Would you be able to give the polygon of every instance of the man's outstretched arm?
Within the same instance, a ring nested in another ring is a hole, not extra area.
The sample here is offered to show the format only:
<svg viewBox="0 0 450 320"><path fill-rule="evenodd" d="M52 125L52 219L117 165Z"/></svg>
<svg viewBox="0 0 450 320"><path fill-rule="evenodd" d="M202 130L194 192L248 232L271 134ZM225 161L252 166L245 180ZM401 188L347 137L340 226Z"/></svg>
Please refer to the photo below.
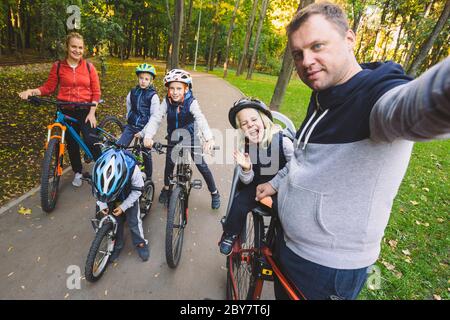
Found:
<svg viewBox="0 0 450 320"><path fill-rule="evenodd" d="M450 56L443 61L433 67L416 79L406 84L394 88L385 93L375 104L370 115L370 125L371 139L375 141L385 141L389 142L399 139L403 139L415 141L423 141L442 138L450 138Z"/></svg>

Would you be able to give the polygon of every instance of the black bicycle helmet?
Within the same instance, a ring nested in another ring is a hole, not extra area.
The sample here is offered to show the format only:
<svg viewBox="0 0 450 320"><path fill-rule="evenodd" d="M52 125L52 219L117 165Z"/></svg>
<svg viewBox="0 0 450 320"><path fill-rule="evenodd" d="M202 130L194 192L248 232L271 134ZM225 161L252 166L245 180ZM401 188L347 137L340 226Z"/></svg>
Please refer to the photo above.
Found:
<svg viewBox="0 0 450 320"><path fill-rule="evenodd" d="M273 122L273 118L270 109L261 101L257 99L244 97L234 103L233 107L229 110L229 112L228 116L230 124L236 129L238 128L237 124L236 123L236 116L238 112L246 108L252 108L262 112L263 113Z"/></svg>

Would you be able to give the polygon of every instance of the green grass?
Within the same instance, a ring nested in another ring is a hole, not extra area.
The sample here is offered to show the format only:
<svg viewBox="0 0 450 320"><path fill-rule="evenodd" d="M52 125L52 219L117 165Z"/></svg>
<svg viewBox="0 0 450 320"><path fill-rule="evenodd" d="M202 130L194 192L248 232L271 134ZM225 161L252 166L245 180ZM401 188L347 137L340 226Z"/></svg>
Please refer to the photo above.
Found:
<svg viewBox="0 0 450 320"><path fill-rule="evenodd" d="M393 206L390 220L383 239L381 255L376 264L381 272L381 282L380 289L370 290L365 286L358 299L431 299L436 298L449 299L450 285L450 274L448 269L449 237L449 229L450 187L449 183L450 161L450 140L415 144L409 166ZM275 76L259 74L254 74L252 80L246 81L245 76L235 77L235 70L229 70L226 80L238 88L246 95L259 98L269 104L277 80ZM298 127L305 115L311 90L301 83L297 78L293 77L287 89L286 95L280 111L290 117ZM222 77L223 73L222 69L216 69L212 74ZM203 67L197 70L202 71Z"/></svg>

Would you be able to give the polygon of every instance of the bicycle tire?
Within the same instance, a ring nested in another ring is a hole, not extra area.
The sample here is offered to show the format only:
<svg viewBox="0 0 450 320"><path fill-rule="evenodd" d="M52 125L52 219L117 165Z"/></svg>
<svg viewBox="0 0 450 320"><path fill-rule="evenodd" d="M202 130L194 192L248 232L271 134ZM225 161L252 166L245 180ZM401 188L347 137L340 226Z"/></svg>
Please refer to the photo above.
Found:
<svg viewBox="0 0 450 320"><path fill-rule="evenodd" d="M106 223L98 230L90 248L86 261L85 268L85 277L87 281L91 282L95 282L99 280L102 276L108 264L109 257L112 252L114 248L114 241L112 238L113 223ZM97 259L98 253L102 253L101 259L98 261Z"/></svg>
<svg viewBox="0 0 450 320"><path fill-rule="evenodd" d="M106 116L99 124L98 126L110 134L116 139L114 140L118 140L123 132L124 128L124 126L118 118L114 116ZM98 131L100 132L98 133L100 137L102 136L102 132Z"/></svg>
<svg viewBox="0 0 450 320"><path fill-rule="evenodd" d="M258 277L257 273L258 271L255 251L251 249L258 249L261 247L264 230L264 223L262 217L249 211L247 215L246 221L238 240L240 243L240 248L244 250L249 249L247 252L235 251L227 258L227 273L226 296L227 300L253 300L256 287L256 281Z"/></svg>
<svg viewBox="0 0 450 320"><path fill-rule="evenodd" d="M153 202L154 196L154 185L153 181L149 180L145 181L143 189L142 194L139 200L141 218L142 220L151 213L150 212Z"/></svg>
<svg viewBox="0 0 450 320"><path fill-rule="evenodd" d="M185 213L186 207L185 202L182 198L184 195L184 191L181 186L177 186L170 196L169 203L166 228L165 250L166 252L166 261L170 268L176 268L179 263L181 256L183 243L185 223ZM177 230L176 233L173 231Z"/></svg>
<svg viewBox="0 0 450 320"><path fill-rule="evenodd" d="M49 213L55 208L58 196L58 189L60 178L57 171L58 162L62 168L63 156L59 156L60 150L60 139L52 138L48 143L44 156L42 163L41 172L41 189L40 193L41 197L41 206L44 212Z"/></svg>

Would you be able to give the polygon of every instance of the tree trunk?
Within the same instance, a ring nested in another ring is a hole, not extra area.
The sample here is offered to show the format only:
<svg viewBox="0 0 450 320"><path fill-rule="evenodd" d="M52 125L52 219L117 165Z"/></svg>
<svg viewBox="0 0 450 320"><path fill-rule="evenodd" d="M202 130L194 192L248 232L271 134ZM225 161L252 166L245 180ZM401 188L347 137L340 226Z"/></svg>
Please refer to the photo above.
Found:
<svg viewBox="0 0 450 320"><path fill-rule="evenodd" d="M410 64L410 62L414 52L416 49L417 34L417 30L420 30L420 21L421 20L417 19L418 21L415 25L411 33L411 38L412 38L411 42L411 46L409 48L405 59L404 66L406 69ZM425 5L422 17L425 18L428 16L432 6L434 2L434 0L429 2L429 3Z"/></svg>
<svg viewBox="0 0 450 320"><path fill-rule="evenodd" d="M389 43L389 38L393 28L389 27L385 37L384 44L383 52L381 56L381 61L385 61L387 52L387 48ZM390 24L393 25L395 25L399 12L397 9L394 14Z"/></svg>
<svg viewBox="0 0 450 320"><path fill-rule="evenodd" d="M270 104L270 108L274 110L279 110L284 98L285 92L290 80L294 67L294 62L288 45L287 43L283 59L282 67L280 71L272 98ZM310 4L314 3L314 0L302 0L299 5L297 11L300 10Z"/></svg>
<svg viewBox="0 0 450 320"><path fill-rule="evenodd" d="M183 14L184 0L176 0L175 5L175 9L173 29L173 41L172 50L171 65L170 69L179 68L179 57L180 41L182 29L183 19Z"/></svg>
<svg viewBox="0 0 450 320"><path fill-rule="evenodd" d="M169 34L168 38L166 54L166 69L169 70L171 69L172 58L172 54L173 42L172 44L173 38L173 25L174 23L172 19L172 16L170 11L169 0L166 0L166 9L171 30L169 30Z"/></svg>
<svg viewBox="0 0 450 320"><path fill-rule="evenodd" d="M226 78L227 74L229 58L229 51L232 33L234 28L234 22L237 12L240 2L240 0L236 0L230 24L226 41L225 55L224 70L223 78Z"/></svg>
<svg viewBox="0 0 450 320"><path fill-rule="evenodd" d="M376 50L379 37L381 34L383 29L384 29L386 17L388 13L389 9L389 4L391 0L385 0L381 16L380 22L376 31L376 36L372 47L371 56L371 60L375 60L378 56L378 52Z"/></svg>
<svg viewBox="0 0 450 320"><path fill-rule="evenodd" d="M190 0L189 5L187 17L184 25L185 25L184 35L183 39L182 52L182 56L181 63L183 67L186 65L187 47L188 42L187 41L188 37L189 37L191 14L192 15L193 0Z"/></svg>
<svg viewBox="0 0 450 320"><path fill-rule="evenodd" d="M433 30L423 45L421 45L420 50L418 54L413 61L408 71L408 74L413 77L416 75L421 64L424 60L427 54L432 47L434 42L443 28L450 14L450 0L447 0L444 8L439 19L438 20Z"/></svg>
<svg viewBox="0 0 450 320"><path fill-rule="evenodd" d="M240 76L242 74L243 70L244 62L246 59L251 37L257 9L259 0L253 0L253 5L251 13L250 13L247 25L246 36L245 38L243 50L236 73L236 76Z"/></svg>
<svg viewBox="0 0 450 320"><path fill-rule="evenodd" d="M248 80L251 79L257 56L261 33L263 26L264 21L269 2L269 0L262 0L262 6L259 19L257 31L252 56L250 66L248 70L246 79Z"/></svg>
<svg viewBox="0 0 450 320"><path fill-rule="evenodd" d="M209 48L209 52L206 71L213 71L214 67L214 57L216 42L218 32L219 28L219 18L218 14L219 0L216 0L214 4L215 7L214 12L213 22L214 28L213 34L211 38Z"/></svg>
<svg viewBox="0 0 450 320"><path fill-rule="evenodd" d="M358 28L362 17L366 7L366 1L364 0L361 4L361 8L357 9L356 6L356 0L352 0L351 2L352 4L353 20L352 25L352 29L355 34L356 34Z"/></svg>
<svg viewBox="0 0 450 320"><path fill-rule="evenodd" d="M396 61L396 58L398 50L399 49L402 37L402 32L403 34L405 22L403 18L402 19L402 20L398 34L396 41L396 44L393 55L392 56L392 60L395 61Z"/></svg>

